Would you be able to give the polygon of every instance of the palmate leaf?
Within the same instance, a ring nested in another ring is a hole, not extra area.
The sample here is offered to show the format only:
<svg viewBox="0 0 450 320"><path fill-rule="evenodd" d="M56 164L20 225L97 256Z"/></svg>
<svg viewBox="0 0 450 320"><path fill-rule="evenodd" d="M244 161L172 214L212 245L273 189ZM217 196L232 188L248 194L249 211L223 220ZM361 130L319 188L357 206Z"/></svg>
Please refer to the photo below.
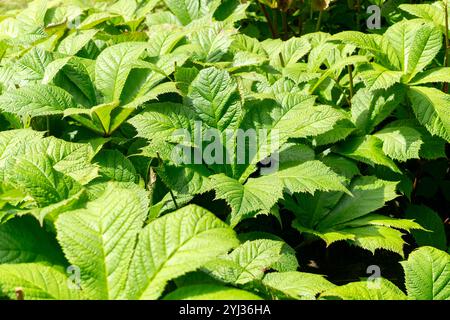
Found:
<svg viewBox="0 0 450 320"><path fill-rule="evenodd" d="M208 211L194 205L190 205L164 216L152 222L139 233L139 238L131 264L127 288L128 298L139 299L156 299L161 295L168 281L189 272L194 271L238 244L234 231Z"/></svg>
<svg viewBox="0 0 450 320"><path fill-rule="evenodd" d="M53 80L54 83L68 92L72 95L75 101L85 107L89 107L97 104L97 93L94 87L93 80L95 76L95 62L92 60L83 59L76 57L71 57L64 66L62 66L61 72L57 72ZM47 71L52 71L49 64L44 79L47 75ZM56 64L60 59L52 61ZM58 68L58 65L54 66Z"/></svg>
<svg viewBox="0 0 450 320"><path fill-rule="evenodd" d="M56 59L50 63L48 65L45 70L45 72L42 78L42 83L44 84L48 84L54 79L57 74L69 61L69 60L73 58L71 56L67 57Z"/></svg>
<svg viewBox="0 0 450 320"><path fill-rule="evenodd" d="M302 38L296 38L294 37L284 42L279 46L278 50L270 55L271 59L271 63L273 66L284 67L291 65L295 63L308 53L311 48L311 46L306 39Z"/></svg>
<svg viewBox="0 0 450 320"><path fill-rule="evenodd" d="M405 282L409 299L426 300L446 300L450 299L450 254L432 247L421 247L410 254L407 261L401 262L403 268L405 273Z"/></svg>
<svg viewBox="0 0 450 320"><path fill-rule="evenodd" d="M401 64L400 60L395 51L386 38L382 36L374 34L365 34L361 32L353 31L343 31L329 38L330 41L336 40L348 44L354 45L359 48L366 50L372 53L382 65L386 66L393 70L401 68Z"/></svg>
<svg viewBox="0 0 450 320"><path fill-rule="evenodd" d="M342 224L363 216L376 210L384 206L385 202L392 200L397 197L395 190L397 182L386 181L378 179L374 177L366 177L362 176L354 179L349 188L351 195L344 195L328 214L324 219L320 220L318 226L319 230L322 230L334 227L335 225Z"/></svg>
<svg viewBox="0 0 450 320"><path fill-rule="evenodd" d="M354 282L327 290L321 294L321 298L328 298L337 297L346 300L403 300L407 299L422 300L448 300L450 295L450 255L444 251L425 246L415 250L409 256L407 261L399 262L402 264L405 274L405 281L406 289L408 294L406 295L397 287L388 280L381 278L358 282Z"/></svg>
<svg viewBox="0 0 450 320"><path fill-rule="evenodd" d="M201 284L199 285L195 285L185 286L177 289L165 296L163 300L261 300L260 297L250 292L235 288L212 284Z"/></svg>
<svg viewBox="0 0 450 320"><path fill-rule="evenodd" d="M276 95L276 101L268 99L255 101L246 105L247 111L239 128L247 133L255 132L256 138L255 145L246 145L249 151L249 161L243 165L239 164L236 166L234 176L242 182L254 171L254 165L274 153L287 142L289 138L303 138L322 134L332 130L334 126L337 122L346 118L346 114L329 106L314 106L315 97L306 95L299 93L285 93ZM236 150L239 158L240 155L239 150Z"/></svg>
<svg viewBox="0 0 450 320"><path fill-rule="evenodd" d="M409 88L408 92L408 96L411 101L413 110L420 123L425 126L432 135L436 135L450 142L450 111L448 107L450 103L450 95L446 94L439 90L434 88L415 86Z"/></svg>
<svg viewBox="0 0 450 320"><path fill-rule="evenodd" d="M298 217L293 223L293 227L300 231L314 235L322 239L329 245L337 241L346 240L355 245L373 252L377 249L386 249L403 255L403 241L401 232L392 228L407 230L416 229L421 229L420 225L410 220L392 218L372 213L397 196L395 189L397 182L384 181L376 178L363 176L354 178L349 188L351 195L345 195L333 194L321 200L323 202L313 207L314 211L304 210L293 211ZM320 194L318 196L325 196Z"/></svg>
<svg viewBox="0 0 450 320"><path fill-rule="evenodd" d="M0 109L17 115L34 117L41 116L58 114L62 114L66 109L75 107L75 104L70 94L58 87L49 85L36 84L9 91L0 96Z"/></svg>
<svg viewBox="0 0 450 320"><path fill-rule="evenodd" d="M279 182L275 182L262 178L251 178L243 185L238 181L223 174L210 176L211 184L216 193L216 199L224 199L230 206L232 210L230 219L230 223L233 227L244 218L249 215L258 213L260 211L268 212L282 196L282 188Z"/></svg>
<svg viewBox="0 0 450 320"><path fill-rule="evenodd" d="M58 268L52 267L44 264L34 263L23 263L19 264L4 264L0 265L0 292L12 299L16 299L16 289L21 288L24 295L24 299L29 300L45 300L49 299L62 300L78 300L87 298L82 291L73 283L69 280L68 275Z"/></svg>
<svg viewBox="0 0 450 320"><path fill-rule="evenodd" d="M69 262L81 268L81 286L86 296L95 299L116 299L122 297L125 293L122 289L126 286L127 272L135 245L137 236L140 231L147 213L147 202L145 192L137 188L125 188L118 185L110 184L99 198L87 204L86 208L62 214L56 221L57 237Z"/></svg>
<svg viewBox="0 0 450 320"><path fill-rule="evenodd" d="M299 192L304 192L313 193L317 190L330 191L328 190L347 191L343 184L343 179L322 163L314 159L295 166L282 169L261 177L248 179L246 183L242 184L238 181L224 175L217 175L211 176L210 188L214 188L216 192L216 198L225 200L230 206L232 210L230 218L231 225L234 226L243 219L253 216L261 212L269 213L270 210L282 196L284 190L290 193Z"/></svg>
<svg viewBox="0 0 450 320"><path fill-rule="evenodd" d="M191 109L183 105L167 102L162 103L155 103L145 108L144 111L127 121L136 128L139 137L154 141L171 141L175 139L177 135L177 129L181 133L184 128L189 133L195 132L195 122L197 116ZM181 137L183 141L186 137Z"/></svg>

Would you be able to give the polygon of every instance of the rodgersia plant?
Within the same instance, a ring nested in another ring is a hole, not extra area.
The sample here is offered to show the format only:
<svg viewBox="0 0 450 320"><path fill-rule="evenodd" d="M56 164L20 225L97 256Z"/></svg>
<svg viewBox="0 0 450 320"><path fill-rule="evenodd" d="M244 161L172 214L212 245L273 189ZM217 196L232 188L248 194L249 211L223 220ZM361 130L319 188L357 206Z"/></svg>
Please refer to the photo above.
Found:
<svg viewBox="0 0 450 320"><path fill-rule="evenodd" d="M448 16L437 9L448 8L445 1L416 5L402 5L383 19L395 23L374 33L348 30L326 34L326 25L336 10L352 10L348 3L322 1L327 6L310 14L320 32L297 32L285 13L312 5L311 1L263 3L281 15L278 36L255 35L250 26L266 19L257 2L221 1L39 1L0 20L0 296L12 299L195 299L450 299L450 261L445 206L449 204L447 145L450 140L448 41ZM380 254L400 262L405 274L399 282L382 273L380 278L341 283L328 273L331 251L357 252L364 264L365 254ZM308 250L318 252L319 271L307 267Z"/></svg>

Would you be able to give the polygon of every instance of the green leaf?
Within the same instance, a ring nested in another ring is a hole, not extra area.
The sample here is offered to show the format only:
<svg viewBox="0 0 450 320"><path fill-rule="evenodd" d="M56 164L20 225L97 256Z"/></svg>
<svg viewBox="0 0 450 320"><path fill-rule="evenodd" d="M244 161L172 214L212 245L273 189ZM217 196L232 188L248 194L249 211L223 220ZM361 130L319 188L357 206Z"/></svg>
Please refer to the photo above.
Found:
<svg viewBox="0 0 450 320"><path fill-rule="evenodd" d="M351 111L352 119L356 126L362 133L369 134L375 129L375 127L388 117L402 102L406 96L402 87L394 86L387 90L380 90L372 91L365 89L359 89L352 99Z"/></svg>
<svg viewBox="0 0 450 320"><path fill-rule="evenodd" d="M64 265L65 261L64 257L54 237L43 229L34 218L29 216L13 218L5 223L0 225L0 264L6 264L40 262L45 262L55 264Z"/></svg>
<svg viewBox="0 0 450 320"><path fill-rule="evenodd" d="M424 19L435 24L440 27L442 32L446 32L445 16L444 1L438 1L431 4L400 4L399 8L413 15Z"/></svg>
<svg viewBox="0 0 450 320"><path fill-rule="evenodd" d="M403 73L399 71L394 71L374 63L374 64L369 65L361 71L359 75L363 80L365 84L367 89L372 91L382 89L387 89L391 87L396 83L400 83Z"/></svg>
<svg viewBox="0 0 450 320"><path fill-rule="evenodd" d="M95 163L96 161L100 167L99 170L99 174L103 179L107 180L111 180L121 182L133 182L137 183L139 179L137 172L130 160L117 150L102 150L94 159Z"/></svg>
<svg viewBox="0 0 450 320"><path fill-rule="evenodd" d="M53 164L49 156L41 153L33 152L35 153L23 155L16 160L14 167L14 172L6 172L6 180L15 187L22 190L36 201L39 207L44 207L57 202L65 200L80 191L81 186L74 180L70 177L54 169Z"/></svg>
<svg viewBox="0 0 450 320"><path fill-rule="evenodd" d="M448 106L450 102L450 95L444 93L438 89L426 87L415 86L409 88L408 95L411 101L413 110L420 123L425 126L432 135L436 135L441 137L450 142L450 110Z"/></svg>
<svg viewBox="0 0 450 320"><path fill-rule="evenodd" d="M204 0L164 0L164 2L170 10L179 20L183 25L187 25L194 20L199 18L207 14L209 10L209 5L208 1Z"/></svg>
<svg viewBox="0 0 450 320"><path fill-rule="evenodd" d="M294 271L290 272L275 272L267 274L262 281L263 285L265 286L277 296L280 293L288 298L295 299L314 299L320 293L324 291L335 287L335 285L328 281L323 276L314 274Z"/></svg>
<svg viewBox="0 0 450 320"><path fill-rule="evenodd" d="M420 73L416 76L410 81L410 85L418 85L430 83L438 83L443 82L450 83L450 67L437 67L439 68L434 68Z"/></svg>
<svg viewBox="0 0 450 320"><path fill-rule="evenodd" d="M285 246L284 242L280 241L264 239L247 241L241 245L229 254L218 258L205 265L206 272L223 282L230 283L235 285L248 283L257 279L262 279L266 270L280 260L283 247Z"/></svg>
<svg viewBox="0 0 450 320"><path fill-rule="evenodd" d="M219 255L224 253L238 244L234 231L208 211L194 205L190 205L155 220L145 227L140 234L137 246L131 263L127 289L129 298L140 299L157 299L162 293L168 281L191 271L198 269Z"/></svg>
<svg viewBox="0 0 450 320"><path fill-rule="evenodd" d="M163 300L261 300L261 298L254 294L247 291L229 287L211 284L202 284L200 285L193 285L179 288L165 296Z"/></svg>
<svg viewBox="0 0 450 320"><path fill-rule="evenodd" d="M285 67L291 65L295 63L304 56L308 53L311 48L311 46L306 39L293 37L288 40L282 43L282 45L278 48L277 52L273 52L271 55L271 61L272 65L281 67ZM281 61L280 54L282 57L283 61Z"/></svg>
<svg viewBox="0 0 450 320"><path fill-rule="evenodd" d="M327 216L319 222L318 226L319 230L322 230L334 227L335 225L344 223L363 216L376 210L384 206L385 202L392 200L397 197L396 190L397 182L386 181L378 179L375 177L359 177L353 180L349 188L351 195L345 194L340 200L338 204L334 206Z"/></svg>
<svg viewBox="0 0 450 320"><path fill-rule="evenodd" d="M58 87L49 85L36 84L9 91L0 97L0 107L3 111L8 112L22 116L28 116L33 117L57 114L62 114L65 109L72 108L76 106L71 96L64 90Z"/></svg>
<svg viewBox="0 0 450 320"><path fill-rule="evenodd" d="M198 117L211 127L216 128L222 131L228 127L232 128L236 126L238 118L240 114L240 104L239 97L236 93L237 86L233 78L225 71L221 71L213 67L201 70L198 75L191 84L188 96L191 102L192 109L197 113Z"/></svg>
<svg viewBox="0 0 450 320"><path fill-rule="evenodd" d="M119 100L126 81L135 61L141 56L145 49L145 43L135 42L125 42L107 48L99 55L96 61L95 74L95 83L97 87L104 96L105 102L109 102Z"/></svg>
<svg viewBox="0 0 450 320"><path fill-rule="evenodd" d="M389 158L385 154L382 149L383 141L377 137L373 135L368 135L360 137L354 137L334 147L334 151L337 153L348 157L368 164L372 166L377 165L382 165L389 168L395 172L401 172L394 162Z"/></svg>
<svg viewBox="0 0 450 320"><path fill-rule="evenodd" d="M102 195L97 199L88 203L85 209L81 209L63 214L56 220L57 237L69 262L79 267L81 271L81 286L85 295L93 299L115 299L123 297L127 293L122 289L126 286L128 268L133 252L138 234L146 217L148 201L144 190L137 188L128 188L113 184L109 184Z"/></svg>
<svg viewBox="0 0 450 320"><path fill-rule="evenodd" d="M15 79L23 85L24 83L37 81L42 79L46 70L47 66L51 63L52 59L50 53L41 49L35 47L33 48L21 58L17 62L14 66L17 72L14 76Z"/></svg>
<svg viewBox="0 0 450 320"><path fill-rule="evenodd" d="M77 54L82 48L86 46L91 39L97 34L98 30L91 29L93 30L89 30L72 33L61 41L58 47L58 51L61 53L72 56Z"/></svg>
<svg viewBox="0 0 450 320"><path fill-rule="evenodd" d="M444 251L439 250L432 247L421 247L410 254L407 261L401 262L403 268L405 273L405 281L407 293L409 298L419 300L448 300L450 297L450 255Z"/></svg>
<svg viewBox="0 0 450 320"><path fill-rule="evenodd" d="M11 299L16 299L16 289L21 287L25 300L45 300L49 299L62 300L79 300L84 299L84 294L75 284L71 283L66 274L57 269L42 264L34 263L25 263L21 264L6 264L0 265L0 291Z"/></svg>
<svg viewBox="0 0 450 320"><path fill-rule="evenodd" d="M407 79L411 79L418 73L422 71L425 67L429 65L440 50L442 45L442 35L438 29L431 25L424 25L419 27L415 35L414 41L411 48L407 48L406 54L408 59L407 63L405 66L407 77Z"/></svg>
<svg viewBox="0 0 450 320"><path fill-rule="evenodd" d="M63 58L57 59L48 64L48 66L46 67L44 75L42 81L43 84L47 84L51 82L62 68L67 64L72 57L65 57Z"/></svg>
<svg viewBox="0 0 450 320"><path fill-rule="evenodd" d="M232 35L234 35L235 31L234 29L225 29L223 25L219 23L216 23L199 30L188 35L193 46L194 52L193 58L196 60L208 63L219 62L221 59L227 52L233 40Z"/></svg>
<svg viewBox="0 0 450 320"><path fill-rule="evenodd" d="M401 65L401 69L406 76L406 81L410 80L413 77L430 63L439 51L442 45L442 35L432 24L414 21L415 20L404 20L395 24L386 31L383 37L387 39L399 58Z"/></svg>
<svg viewBox="0 0 450 320"><path fill-rule="evenodd" d="M191 109L179 104L168 102L156 103L145 108L144 111L127 121L136 128L139 137L145 138L151 140L156 141L160 140L165 141L169 141L177 135L177 130L185 129L189 132L194 132L194 121L196 118L196 114Z"/></svg>
<svg viewBox="0 0 450 320"><path fill-rule="evenodd" d="M318 190L327 191L339 191L348 192L347 188L343 185L344 179L338 175L320 161L316 160L308 161L296 166L280 170L272 174L262 177L269 182L275 183L276 179L280 181L286 191L290 193L301 192L313 193Z"/></svg>
<svg viewBox="0 0 450 320"><path fill-rule="evenodd" d="M238 181L223 174L210 176L211 181L210 185L213 186L216 193L216 199L224 199L230 206L232 210L230 221L231 226L236 226L239 222L250 214L254 214L260 211L269 212L275 204L282 196L282 188L278 181L271 180L264 177L260 178L251 178L243 185Z"/></svg>
<svg viewBox="0 0 450 320"><path fill-rule="evenodd" d="M413 206L408 207L405 214L406 218L413 219L418 222L418 223L427 230L415 230L411 233L419 246L432 246L438 249L445 251L447 242L444 224L441 218L436 212L425 206L411 205Z"/></svg>
<svg viewBox="0 0 450 320"><path fill-rule="evenodd" d="M331 297L337 297L346 300L406 300L406 295L401 290L388 280L381 278L371 281L363 281L350 283L343 286L332 288L322 293L320 297L324 298Z"/></svg>
<svg viewBox="0 0 450 320"><path fill-rule="evenodd" d="M398 122L392 123L373 135L375 136L383 141L383 152L391 158L400 161L406 161L413 158L418 159L420 158L419 153L423 143L420 132L419 132L412 127L406 126L402 126L400 121Z"/></svg>

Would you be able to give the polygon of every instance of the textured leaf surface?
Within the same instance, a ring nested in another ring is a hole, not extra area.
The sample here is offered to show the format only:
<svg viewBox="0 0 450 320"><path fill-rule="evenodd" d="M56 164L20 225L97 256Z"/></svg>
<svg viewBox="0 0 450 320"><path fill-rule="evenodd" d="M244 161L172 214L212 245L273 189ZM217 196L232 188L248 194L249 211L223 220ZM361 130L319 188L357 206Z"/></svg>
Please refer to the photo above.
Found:
<svg viewBox="0 0 450 320"><path fill-rule="evenodd" d="M372 282L368 281L355 282L342 286L330 289L321 294L321 297L338 297L345 300L406 300L406 295L390 281L381 278Z"/></svg>
<svg viewBox="0 0 450 320"><path fill-rule="evenodd" d="M95 82L97 87L104 96L105 102L109 102L119 100L123 88L134 63L145 50L145 44L136 42L128 42L115 45L107 48L99 55L96 61L95 74Z"/></svg>
<svg viewBox="0 0 450 320"><path fill-rule="evenodd" d="M58 264L65 264L65 259L54 237L45 231L34 218L27 216L25 217L18 217L0 225L0 264L13 263L20 263L43 262Z"/></svg>
<svg viewBox="0 0 450 320"><path fill-rule="evenodd" d="M426 127L431 134L440 136L450 142L450 112L448 107L450 103L450 95L446 94L439 90L434 88L414 86L409 88L408 95L411 100L413 110L420 123Z"/></svg>
<svg viewBox="0 0 450 320"><path fill-rule="evenodd" d="M32 117L56 114L62 114L65 109L75 107L75 104L71 96L65 91L59 87L48 85L31 85L14 90L9 91L0 97L0 108L4 111L23 116L28 115Z"/></svg>
<svg viewBox="0 0 450 320"><path fill-rule="evenodd" d="M265 239L248 241L241 245L228 255L219 258L209 263L205 266L209 273L216 278L227 283L238 284L244 284L263 277L266 269L268 269L280 259L284 243L285 242Z"/></svg>
<svg viewBox="0 0 450 320"><path fill-rule="evenodd" d="M141 190L134 188L123 188L118 185L110 184L101 196L97 199L88 203L86 208L66 213L60 216L56 223L57 237L68 260L81 269L81 286L86 295L94 299L116 299L121 297L125 294L124 289L127 279L127 272L137 237L147 213L147 202L145 193Z"/></svg>
<svg viewBox="0 0 450 320"><path fill-rule="evenodd" d="M21 264L6 264L0 265L0 292L4 293L11 299L16 299L16 288L21 288L24 294L24 300L45 300L49 299L64 300L79 300L84 298L82 291L73 284L69 287L70 282L66 274L61 271L45 265L36 263L25 263Z"/></svg>
<svg viewBox="0 0 450 320"><path fill-rule="evenodd" d="M410 254L407 261L401 262L405 273L405 283L409 298L420 300L446 300L450 299L450 255L444 251L439 250L432 247L421 247Z"/></svg>
<svg viewBox="0 0 450 320"><path fill-rule="evenodd" d="M191 271L195 270L237 245L237 240L232 229L206 210L194 205L190 205L158 219L152 222L140 233L138 242L130 268L130 274L128 285L129 298L148 299L157 299L163 291L168 281Z"/></svg>
<svg viewBox="0 0 450 320"><path fill-rule="evenodd" d="M294 271L293 272L271 273L267 274L262 281L263 284L272 290L278 291L289 298L300 299L315 299L316 295L324 291L336 286L323 277L324 276L308 273Z"/></svg>

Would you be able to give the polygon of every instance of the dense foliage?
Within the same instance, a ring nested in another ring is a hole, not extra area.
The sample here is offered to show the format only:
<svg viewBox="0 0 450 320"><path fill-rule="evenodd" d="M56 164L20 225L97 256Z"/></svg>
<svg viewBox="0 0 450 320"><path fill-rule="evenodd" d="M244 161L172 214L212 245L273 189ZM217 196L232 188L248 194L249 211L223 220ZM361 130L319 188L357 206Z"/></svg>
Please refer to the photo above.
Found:
<svg viewBox="0 0 450 320"><path fill-rule="evenodd" d="M405 1L343 1L131 0L107 1L79 0L54 1L36 0L23 9L5 12L0 18L0 297L15 299L450 299L450 256L449 237L450 173L446 151L450 137L449 9L446 0L416 4ZM381 5L382 23L379 29L366 30L367 6Z"/></svg>

